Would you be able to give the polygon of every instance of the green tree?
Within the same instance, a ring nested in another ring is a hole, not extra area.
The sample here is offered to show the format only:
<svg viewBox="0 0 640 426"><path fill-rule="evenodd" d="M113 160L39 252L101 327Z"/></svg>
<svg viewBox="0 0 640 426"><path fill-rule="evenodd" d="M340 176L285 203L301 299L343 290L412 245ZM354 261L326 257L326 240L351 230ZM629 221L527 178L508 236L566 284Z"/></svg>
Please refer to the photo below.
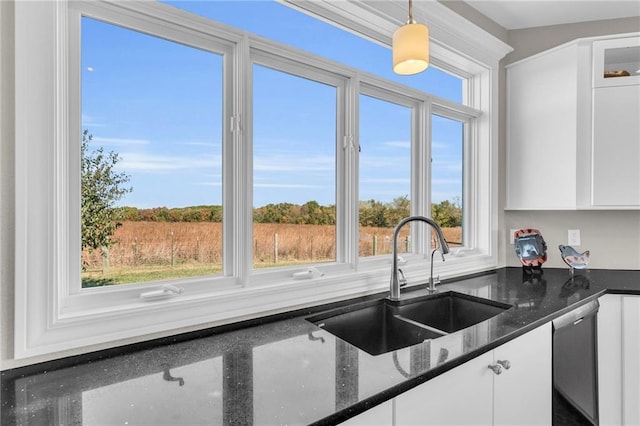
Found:
<svg viewBox="0 0 640 426"><path fill-rule="evenodd" d="M396 226L401 220L410 215L410 203L409 199L407 195L396 198L390 203L387 220L390 226Z"/></svg>
<svg viewBox="0 0 640 426"><path fill-rule="evenodd" d="M455 227L462 226L462 208L457 200L452 201L445 200L437 204L432 204L432 218L442 227Z"/></svg>
<svg viewBox="0 0 640 426"><path fill-rule="evenodd" d="M81 197L82 247L92 249L102 248L104 257L112 243L113 232L122 224L120 222L124 216L124 210L113 206L127 193L132 191L132 187L124 187L130 181L130 176L123 172L118 173L115 169L116 164L121 160L116 152L105 152L103 146L91 151L90 146L93 138L87 129L82 132L81 149Z"/></svg>
<svg viewBox="0 0 640 426"><path fill-rule="evenodd" d="M207 216L207 220L211 222L222 222L222 206L211 206L209 209L208 215Z"/></svg>
<svg viewBox="0 0 640 426"><path fill-rule="evenodd" d="M389 208L387 204L372 199L367 201L361 201L359 208L359 222L361 226L384 227L392 226L388 221L388 212Z"/></svg>

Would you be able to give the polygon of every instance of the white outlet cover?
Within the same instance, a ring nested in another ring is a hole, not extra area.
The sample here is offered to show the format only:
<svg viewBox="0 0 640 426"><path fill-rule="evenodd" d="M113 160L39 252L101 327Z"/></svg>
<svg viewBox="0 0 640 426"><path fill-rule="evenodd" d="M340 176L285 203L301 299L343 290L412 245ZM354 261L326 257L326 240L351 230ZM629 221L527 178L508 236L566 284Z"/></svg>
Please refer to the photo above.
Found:
<svg viewBox="0 0 640 426"><path fill-rule="evenodd" d="M579 229L575 229L571 230L572 229L568 230L568 245L573 246L579 246L581 243L581 234Z"/></svg>

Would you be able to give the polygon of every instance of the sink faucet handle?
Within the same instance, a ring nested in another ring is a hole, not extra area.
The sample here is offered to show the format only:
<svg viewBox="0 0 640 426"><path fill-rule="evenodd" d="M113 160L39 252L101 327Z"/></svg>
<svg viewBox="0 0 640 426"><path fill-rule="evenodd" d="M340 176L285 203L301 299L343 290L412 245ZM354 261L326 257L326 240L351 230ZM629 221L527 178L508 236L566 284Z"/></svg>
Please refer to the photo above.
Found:
<svg viewBox="0 0 640 426"><path fill-rule="evenodd" d="M401 268L398 268L398 273L400 274L399 283L400 287L402 287L406 286L408 282Z"/></svg>
<svg viewBox="0 0 640 426"><path fill-rule="evenodd" d="M432 293L437 291L436 285L439 285L440 283L439 275L434 278L435 277L431 276L429 278L427 290L428 292Z"/></svg>

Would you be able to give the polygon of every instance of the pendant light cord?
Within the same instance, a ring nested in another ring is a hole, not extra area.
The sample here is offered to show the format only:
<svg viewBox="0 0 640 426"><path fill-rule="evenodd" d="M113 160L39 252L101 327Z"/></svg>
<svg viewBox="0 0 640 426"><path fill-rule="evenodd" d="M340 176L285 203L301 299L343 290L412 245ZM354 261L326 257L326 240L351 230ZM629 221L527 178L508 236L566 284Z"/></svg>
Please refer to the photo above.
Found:
<svg viewBox="0 0 640 426"><path fill-rule="evenodd" d="M412 0L408 0L409 2L409 12L407 24L414 24L415 22L413 19L413 11Z"/></svg>

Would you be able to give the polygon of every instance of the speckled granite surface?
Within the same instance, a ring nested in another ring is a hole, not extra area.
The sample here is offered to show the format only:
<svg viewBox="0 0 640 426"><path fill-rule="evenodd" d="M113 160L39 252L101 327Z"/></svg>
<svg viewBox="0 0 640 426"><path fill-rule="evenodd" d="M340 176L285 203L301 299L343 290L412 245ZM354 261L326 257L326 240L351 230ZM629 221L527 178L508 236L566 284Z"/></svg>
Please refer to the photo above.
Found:
<svg viewBox="0 0 640 426"><path fill-rule="evenodd" d="M608 292L640 294L640 271L589 270L580 272L571 280L567 269L546 269L540 278L528 279L519 268L505 268L489 274L444 284L438 288L440 292L453 290L510 304L512 308L493 318L458 332L390 353L373 356L356 348L305 320L310 312L298 312L295 316L220 334L215 328L209 336L122 354L27 376L19 370L4 372L2 379L2 425L114 425L121 424L186 425L279 425L334 424L363 411L540 325L582 303ZM423 288L402 293L407 297L424 296Z"/></svg>

